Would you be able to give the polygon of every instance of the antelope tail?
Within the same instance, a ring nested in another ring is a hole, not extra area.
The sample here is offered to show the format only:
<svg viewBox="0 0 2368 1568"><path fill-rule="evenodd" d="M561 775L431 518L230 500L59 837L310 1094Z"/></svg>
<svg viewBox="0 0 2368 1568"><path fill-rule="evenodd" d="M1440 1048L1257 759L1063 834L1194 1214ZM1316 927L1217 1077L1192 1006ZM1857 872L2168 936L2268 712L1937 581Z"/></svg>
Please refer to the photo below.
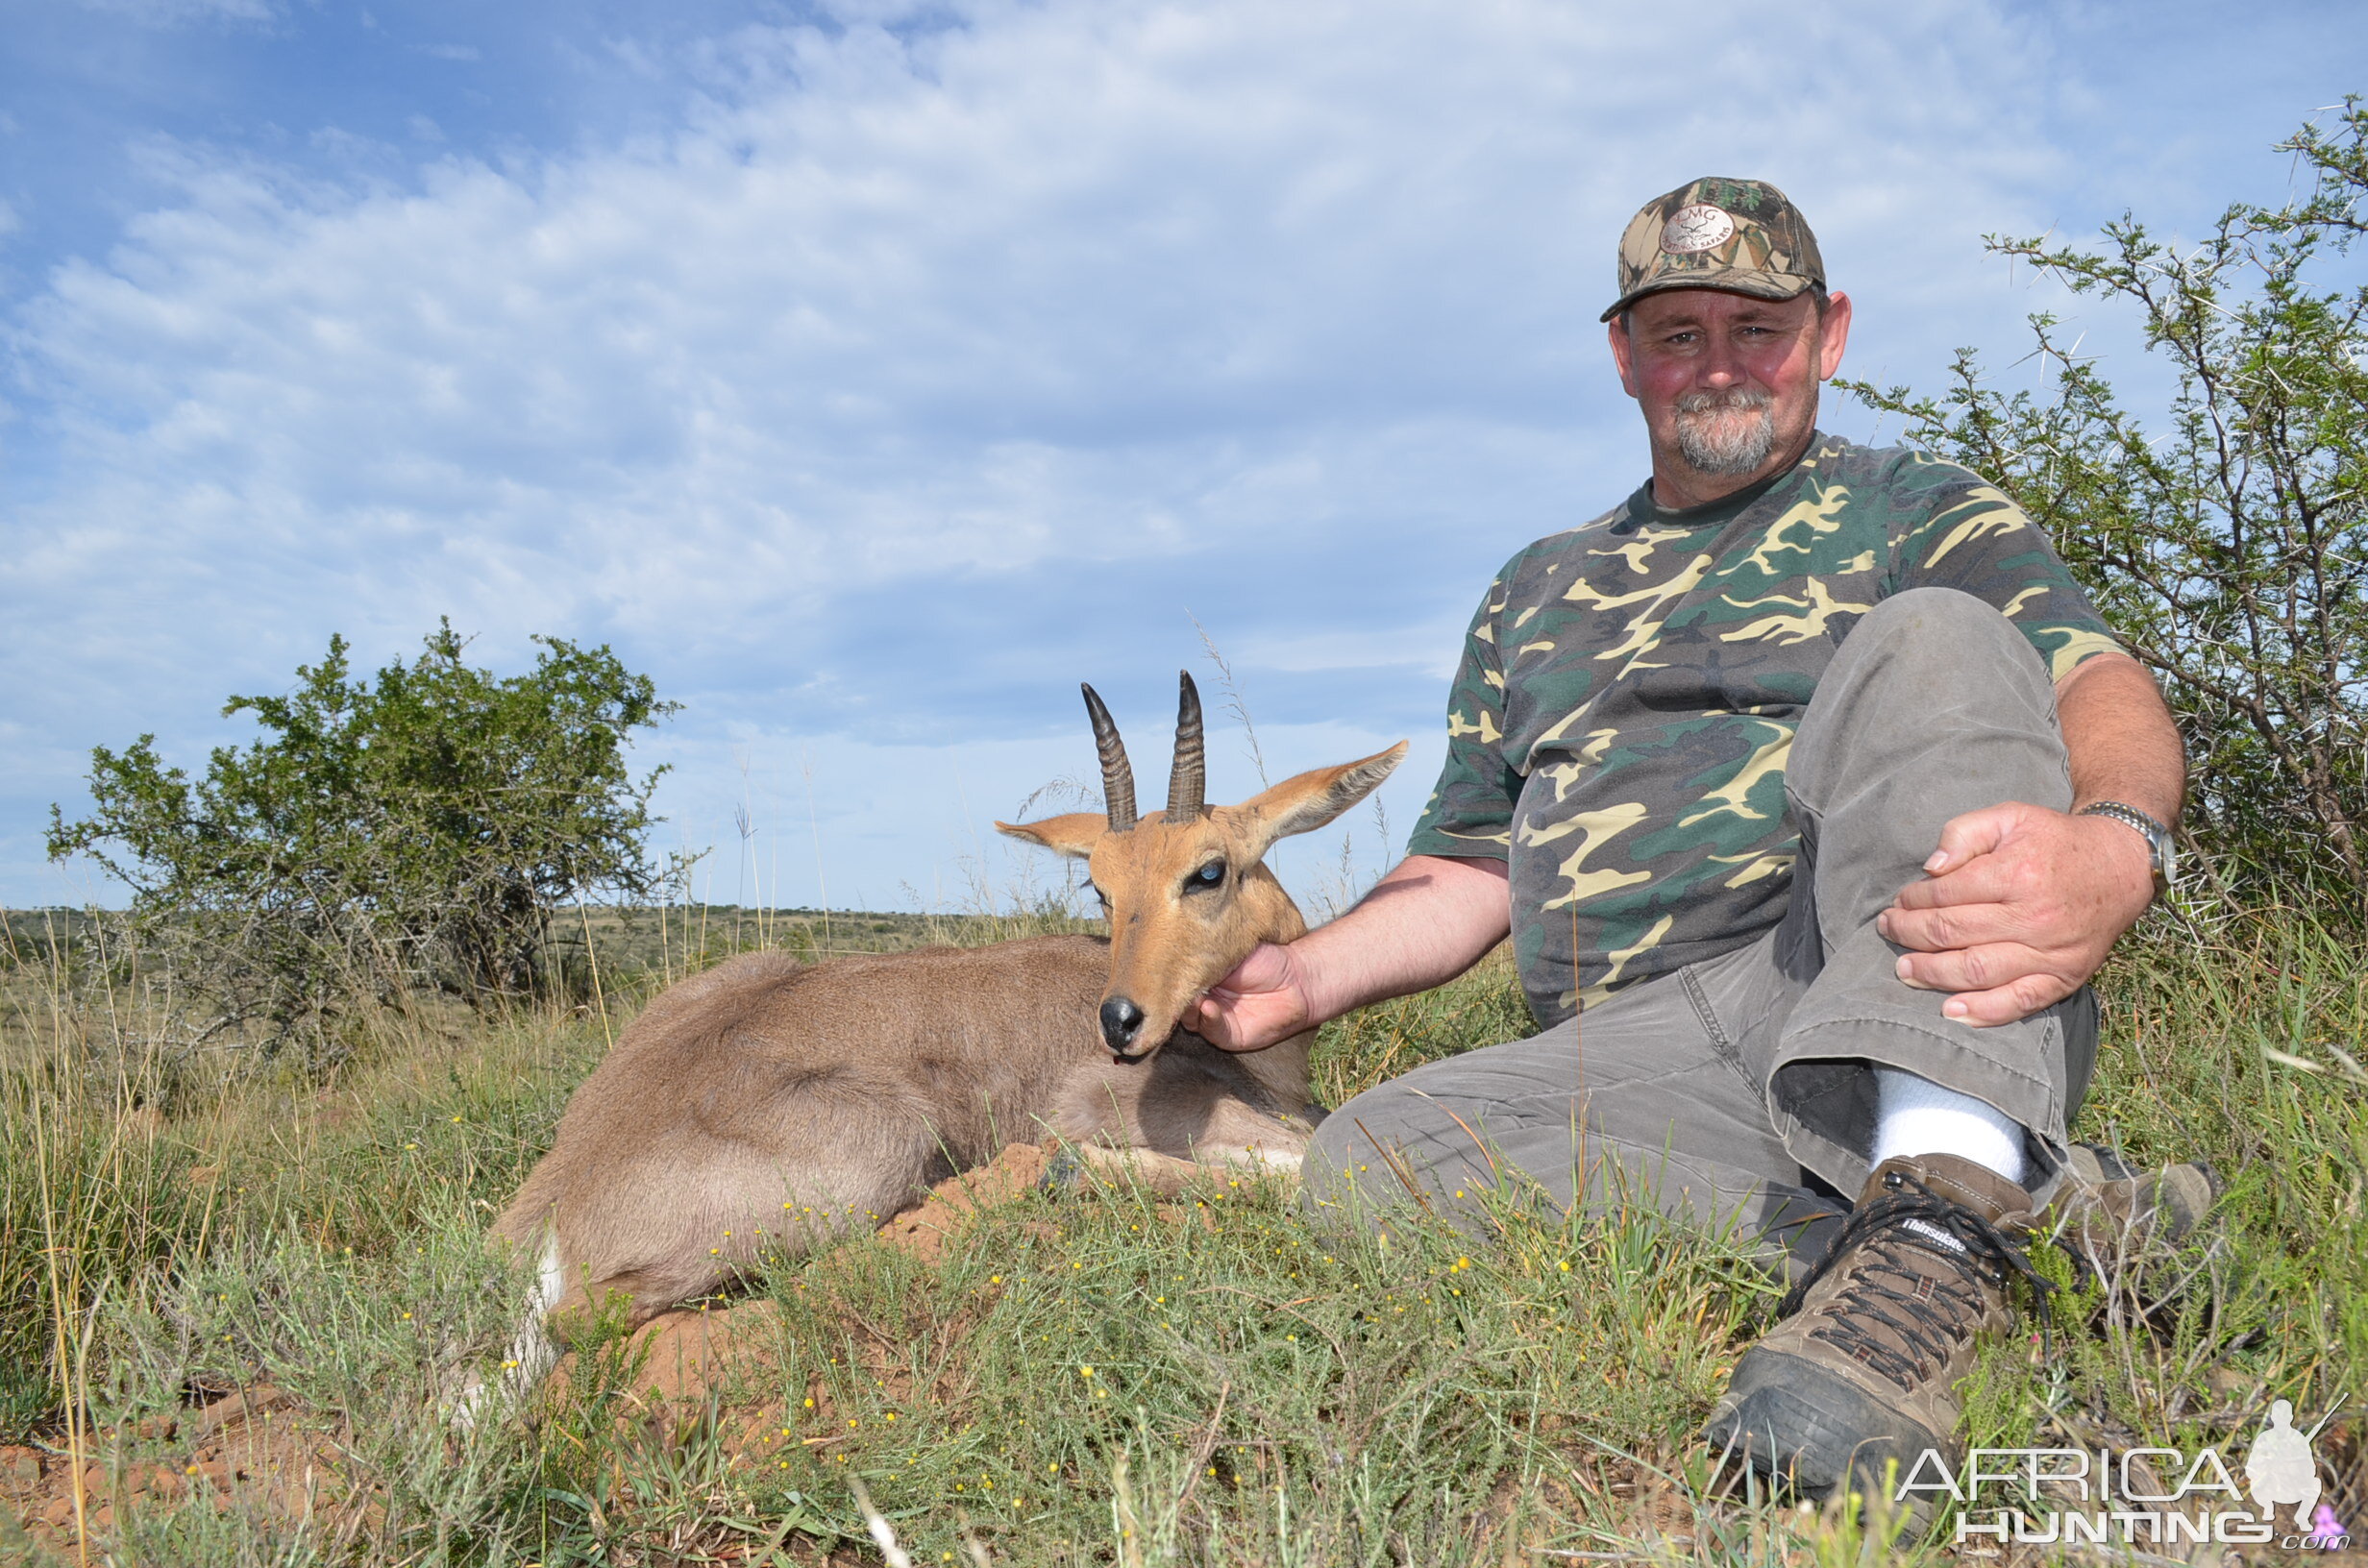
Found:
<svg viewBox="0 0 2368 1568"><path fill-rule="evenodd" d="M546 1320L566 1289L566 1275L555 1235L546 1229L536 1280L513 1335L499 1376L490 1382L477 1376L447 1405L447 1423L460 1433L474 1432L481 1422L520 1409L559 1360L559 1350L549 1331Z"/></svg>

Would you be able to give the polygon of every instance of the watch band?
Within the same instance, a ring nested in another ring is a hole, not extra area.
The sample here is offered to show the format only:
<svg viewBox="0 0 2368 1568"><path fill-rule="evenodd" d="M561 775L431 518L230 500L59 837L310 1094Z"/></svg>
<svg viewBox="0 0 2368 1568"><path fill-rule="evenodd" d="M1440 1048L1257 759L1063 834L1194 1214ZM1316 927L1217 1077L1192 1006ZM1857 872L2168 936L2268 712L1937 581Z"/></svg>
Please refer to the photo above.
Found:
<svg viewBox="0 0 2368 1568"><path fill-rule="evenodd" d="M2117 801L2100 800L2082 807L2078 816L2104 816L2125 823L2140 833L2147 841L2152 873L2157 896L2167 891L2176 877L2176 858L2171 829L2138 808Z"/></svg>

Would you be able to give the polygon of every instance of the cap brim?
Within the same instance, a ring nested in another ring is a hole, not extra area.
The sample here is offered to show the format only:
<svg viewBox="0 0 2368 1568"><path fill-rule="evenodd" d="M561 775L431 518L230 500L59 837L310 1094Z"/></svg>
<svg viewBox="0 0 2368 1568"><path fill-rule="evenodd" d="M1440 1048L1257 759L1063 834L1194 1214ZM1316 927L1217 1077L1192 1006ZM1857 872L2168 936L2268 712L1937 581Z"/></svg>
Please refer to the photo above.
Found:
<svg viewBox="0 0 2368 1568"><path fill-rule="evenodd" d="M1676 275L1660 278L1627 293L1602 313L1598 320L1607 323L1632 306L1636 302L1651 294L1685 289L1734 293L1772 301L1786 301L1821 286L1822 280L1791 274L1778 274L1739 269L1713 275Z"/></svg>

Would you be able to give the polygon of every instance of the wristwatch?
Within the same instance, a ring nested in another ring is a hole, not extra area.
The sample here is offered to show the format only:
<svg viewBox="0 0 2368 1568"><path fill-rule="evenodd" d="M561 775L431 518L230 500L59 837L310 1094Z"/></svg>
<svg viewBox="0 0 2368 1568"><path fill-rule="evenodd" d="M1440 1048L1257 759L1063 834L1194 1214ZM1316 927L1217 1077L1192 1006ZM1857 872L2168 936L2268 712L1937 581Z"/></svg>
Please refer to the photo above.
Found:
<svg viewBox="0 0 2368 1568"><path fill-rule="evenodd" d="M2139 832L2147 841L2156 897L2159 897L2175 881L2177 871L2176 853L2171 829L2137 808L2117 801L2100 800L2082 808L2078 815L2109 817L2125 823Z"/></svg>

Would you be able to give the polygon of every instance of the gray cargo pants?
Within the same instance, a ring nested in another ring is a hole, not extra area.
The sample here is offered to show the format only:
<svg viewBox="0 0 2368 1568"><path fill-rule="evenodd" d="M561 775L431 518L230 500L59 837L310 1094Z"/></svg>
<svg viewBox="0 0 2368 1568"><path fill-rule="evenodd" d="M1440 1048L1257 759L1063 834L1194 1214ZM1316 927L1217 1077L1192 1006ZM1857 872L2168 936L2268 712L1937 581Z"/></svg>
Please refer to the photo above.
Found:
<svg viewBox="0 0 2368 1568"><path fill-rule="evenodd" d="M1482 1222L1482 1190L1496 1187L1591 1210L1647 1199L1665 1213L1756 1241L1771 1265L1815 1257L1869 1173L1877 1066L1897 1067L1989 1103L2025 1128L2035 1198L2051 1195L2096 1056L2096 1008L2087 991L2015 1024L1980 1030L1942 1017L1944 993L1912 989L1895 977L1896 948L1878 934L1872 920L1920 870L1952 816L2007 800L2068 809L2072 790L2049 676L2036 651L1994 607L1953 589L1914 589L1884 600L1848 632L1803 716L1786 765L1789 814L1802 838L1788 913L1750 945L1629 988L1543 1034L1430 1064L1354 1097L1321 1123L1305 1157L1305 1203L1376 1223L1410 1200L1468 1226Z"/></svg>

